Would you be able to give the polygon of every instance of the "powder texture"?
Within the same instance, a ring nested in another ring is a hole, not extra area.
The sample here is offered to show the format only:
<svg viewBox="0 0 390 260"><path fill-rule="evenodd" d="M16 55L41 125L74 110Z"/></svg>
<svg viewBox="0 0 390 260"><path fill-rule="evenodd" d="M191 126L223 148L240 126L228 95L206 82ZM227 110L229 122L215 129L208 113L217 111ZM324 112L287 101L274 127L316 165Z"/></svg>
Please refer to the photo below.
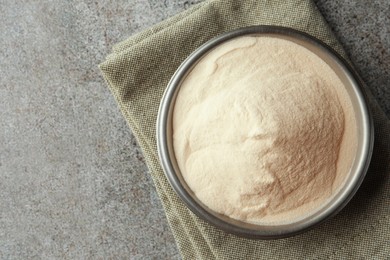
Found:
<svg viewBox="0 0 390 260"><path fill-rule="evenodd" d="M341 81L328 65L312 52L293 42L277 38L255 36L251 37L240 37L222 44L203 57L186 77L177 96L173 114L173 138L174 152L181 172L188 185L198 199L210 209L235 219L251 223L285 223L304 216L329 199L334 191L335 179L340 184L348 172L354 153L351 140L342 149L346 127L354 124L352 112L345 93L341 93L343 86ZM341 155L340 150L350 151Z"/></svg>

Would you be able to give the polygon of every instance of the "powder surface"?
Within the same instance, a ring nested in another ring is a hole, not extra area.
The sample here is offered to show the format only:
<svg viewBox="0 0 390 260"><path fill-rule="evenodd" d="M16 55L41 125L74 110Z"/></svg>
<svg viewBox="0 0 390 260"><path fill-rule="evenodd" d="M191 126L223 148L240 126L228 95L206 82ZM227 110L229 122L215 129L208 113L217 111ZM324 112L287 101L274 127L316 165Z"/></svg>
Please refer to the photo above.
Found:
<svg viewBox="0 0 390 260"><path fill-rule="evenodd" d="M235 219L250 223L265 224L276 224L288 222L301 218L308 214L330 199L347 175L354 160L356 131L353 110L342 83L333 70L315 54L302 46L287 40L272 37L246 36L231 40L217 47L202 58L186 77L177 96L173 114L173 142L175 156L184 179L197 198L210 209Z"/></svg>

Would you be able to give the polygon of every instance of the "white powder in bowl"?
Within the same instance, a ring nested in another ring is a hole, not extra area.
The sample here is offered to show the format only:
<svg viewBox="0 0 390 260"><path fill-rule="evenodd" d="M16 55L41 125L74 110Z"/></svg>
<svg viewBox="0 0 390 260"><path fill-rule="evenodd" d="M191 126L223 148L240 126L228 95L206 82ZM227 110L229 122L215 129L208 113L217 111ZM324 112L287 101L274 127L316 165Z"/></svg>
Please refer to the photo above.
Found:
<svg viewBox="0 0 390 260"><path fill-rule="evenodd" d="M356 122L351 103L341 81L332 69L319 57L304 47L290 41L271 37L248 36L237 38L222 44L203 57L194 67L182 83L174 108L173 117L173 141L175 157L184 179L197 198L211 210L248 223L267 224L287 223L306 216L328 201L342 184L349 172L356 150Z"/></svg>

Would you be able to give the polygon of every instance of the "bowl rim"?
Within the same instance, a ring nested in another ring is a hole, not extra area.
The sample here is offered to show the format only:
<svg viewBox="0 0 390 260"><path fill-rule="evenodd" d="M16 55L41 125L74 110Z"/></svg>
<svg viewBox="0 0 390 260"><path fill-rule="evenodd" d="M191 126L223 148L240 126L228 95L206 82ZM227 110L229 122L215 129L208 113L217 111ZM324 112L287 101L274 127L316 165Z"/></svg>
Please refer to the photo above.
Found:
<svg viewBox="0 0 390 260"><path fill-rule="evenodd" d="M157 117L156 129L157 147L159 160L165 174L171 186L188 208L199 217L225 232L248 238L265 239L273 239L289 237L306 231L321 223L327 219L335 215L348 204L360 186L366 174L372 155L374 140L374 129L372 115L367 103L367 96L363 87L363 83L354 69L346 60L329 46L318 39L306 33L287 27L264 25L254 26L245 27L224 33L208 41L197 49L185 59L176 71L169 82L161 100ZM174 104L175 98L182 80L187 74L190 69L207 53L218 45L237 37L255 34L262 35L260 34L287 36L303 41L320 49L327 53L334 61L338 63L349 78L353 80L353 84L354 90L357 96L365 124L363 129L365 138L363 148L363 156L365 160L360 162L353 184L349 186L345 196L339 199L326 211L315 217L296 225L291 224L275 226L249 224L231 219L228 223L221 214L213 213L200 204L186 189L180 179L177 175L178 167L174 167L171 156L173 148L169 146L168 135L168 124Z"/></svg>

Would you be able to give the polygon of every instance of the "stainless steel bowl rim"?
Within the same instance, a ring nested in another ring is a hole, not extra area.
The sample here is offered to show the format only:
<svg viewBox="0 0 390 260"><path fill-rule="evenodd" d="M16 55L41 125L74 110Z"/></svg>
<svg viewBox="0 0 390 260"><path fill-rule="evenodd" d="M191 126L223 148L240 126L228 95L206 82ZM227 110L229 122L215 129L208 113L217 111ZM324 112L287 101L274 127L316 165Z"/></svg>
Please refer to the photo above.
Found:
<svg viewBox="0 0 390 260"><path fill-rule="evenodd" d="M354 69L336 52L324 43L308 34L290 28L275 26L267 26L263 25L259 26L246 27L225 33L207 42L195 51L182 63L173 76L168 84L161 101L158 113L156 129L158 154L163 170L170 184L174 190L191 211L199 217L226 232L249 238L266 239L272 239L288 237L301 233L319 224L338 213L349 202L356 192L361 184L367 171L372 154L374 141L374 130L372 116L367 104L367 97L364 91L363 84ZM318 215L307 220L298 223L274 226L248 224L236 220L224 221L221 217L202 206L186 189L178 177L177 173L171 159L172 153L172 147L170 147L168 137L168 120L174 104L175 95L180 87L181 81L198 60L203 57L206 53L218 45L234 38L246 35L254 35L252 34L284 35L305 41L325 51L344 68L344 72L351 78L354 79L354 85L365 122L366 122L364 131L365 135L364 146L364 160L359 162L358 171L354 180L350 185L344 196L340 198L328 208Z"/></svg>

